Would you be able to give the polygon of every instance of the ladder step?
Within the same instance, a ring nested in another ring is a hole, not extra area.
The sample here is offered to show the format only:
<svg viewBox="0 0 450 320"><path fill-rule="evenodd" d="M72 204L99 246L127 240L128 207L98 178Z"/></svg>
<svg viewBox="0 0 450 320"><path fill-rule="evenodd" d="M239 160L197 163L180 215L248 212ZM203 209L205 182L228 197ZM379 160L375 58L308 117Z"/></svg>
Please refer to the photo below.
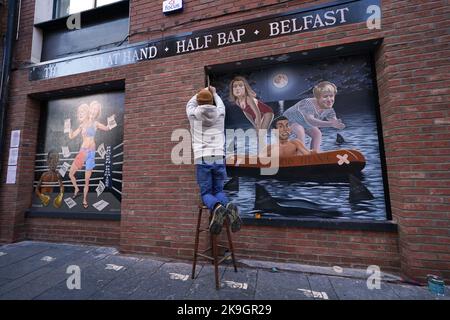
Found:
<svg viewBox="0 0 450 320"><path fill-rule="evenodd" d="M214 260L214 258L210 256L200 253L197 253L197 255L212 261Z"/></svg>

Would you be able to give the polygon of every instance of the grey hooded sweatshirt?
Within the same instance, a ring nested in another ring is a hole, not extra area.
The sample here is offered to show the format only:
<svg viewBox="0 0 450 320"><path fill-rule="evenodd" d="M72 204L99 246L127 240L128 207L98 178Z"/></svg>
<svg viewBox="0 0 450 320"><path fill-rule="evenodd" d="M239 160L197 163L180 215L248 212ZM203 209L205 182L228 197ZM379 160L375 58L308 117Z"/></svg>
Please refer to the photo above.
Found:
<svg viewBox="0 0 450 320"><path fill-rule="evenodd" d="M192 144L194 152L195 161L204 157L220 157L224 156L224 151L225 137L224 133L225 107L217 92L214 96L216 106L212 105L198 105L197 99L197 95L194 95L187 104L186 109L187 115L190 122Z"/></svg>

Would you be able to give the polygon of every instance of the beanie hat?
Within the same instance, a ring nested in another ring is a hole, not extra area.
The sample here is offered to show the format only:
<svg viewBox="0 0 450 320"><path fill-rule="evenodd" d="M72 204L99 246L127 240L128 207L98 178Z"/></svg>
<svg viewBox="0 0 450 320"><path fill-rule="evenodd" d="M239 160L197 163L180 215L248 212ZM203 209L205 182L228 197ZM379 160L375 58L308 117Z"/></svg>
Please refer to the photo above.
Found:
<svg viewBox="0 0 450 320"><path fill-rule="evenodd" d="M207 89L201 89L197 94L197 101L199 105L209 104L213 104L213 96L209 90Z"/></svg>

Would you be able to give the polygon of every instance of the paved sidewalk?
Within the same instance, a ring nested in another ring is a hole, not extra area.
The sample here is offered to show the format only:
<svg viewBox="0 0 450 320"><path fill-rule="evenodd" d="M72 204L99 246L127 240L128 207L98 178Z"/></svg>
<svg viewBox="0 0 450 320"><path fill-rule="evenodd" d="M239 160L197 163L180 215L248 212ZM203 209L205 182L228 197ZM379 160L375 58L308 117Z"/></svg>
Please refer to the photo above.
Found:
<svg viewBox="0 0 450 320"><path fill-rule="evenodd" d="M403 284L394 276L387 274L382 275L381 288L372 290L367 289L365 270L346 269L336 271L332 268L243 260L238 260L241 266L236 274L230 265L220 266L221 280L221 290L216 290L214 284L214 270L212 266L201 261L197 269L198 276L194 281L190 277L192 265L188 262L123 255L113 248L104 247L25 241L19 243L0 246L0 300L19 299L55 300L82 299L136 299L200 299L204 300L223 299L252 300L319 300L380 299L384 300L405 299L450 300L450 291L447 285L445 297L437 297L431 294L426 287ZM67 273L68 266L78 266L81 274L80 281L81 289L68 289L67 282L74 284L75 273Z"/></svg>

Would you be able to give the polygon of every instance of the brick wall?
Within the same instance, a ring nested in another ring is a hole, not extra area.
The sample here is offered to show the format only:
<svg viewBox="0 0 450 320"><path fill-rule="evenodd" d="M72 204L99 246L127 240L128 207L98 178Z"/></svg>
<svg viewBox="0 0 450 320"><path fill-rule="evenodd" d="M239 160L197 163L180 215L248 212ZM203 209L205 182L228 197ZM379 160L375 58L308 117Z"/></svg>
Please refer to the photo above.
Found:
<svg viewBox="0 0 450 320"><path fill-rule="evenodd" d="M389 182L393 215L399 226L399 240L402 268L405 273L421 279L428 273L438 273L450 279L450 207L449 202L450 170L450 135L449 128L450 118L448 101L450 92L448 30L449 22L447 18L449 8L444 1L395 1L389 2L383 1L383 28L387 28L383 49L384 61L380 59L377 63L377 72L384 81L379 81L380 101L382 112L383 131L388 167Z"/></svg>
<svg viewBox="0 0 450 320"><path fill-rule="evenodd" d="M30 239L40 241L67 242L90 244L109 246L115 246L119 243L120 229L120 222L112 221L101 221L75 220L40 218L30 218L26 220L26 239Z"/></svg>
<svg viewBox="0 0 450 320"><path fill-rule="evenodd" d="M370 30L362 23L283 37L137 64L48 80L28 82L28 70L19 69L13 73L12 97L8 109L8 135L11 129L24 130L19 157L18 184L5 186L5 165L2 169L2 184L0 188L0 240L6 242L27 238L45 240L83 242L116 245L124 252L147 253L189 259L192 253L198 195L193 166L175 165L170 162L170 152L175 143L169 141L172 131L178 128L189 128L185 113L185 103L197 89L204 85L204 66L372 39L385 38L375 57L393 219L399 223L399 233L327 230L295 227L283 228L248 226L235 236L238 257L317 264L366 267L371 264L381 265L382 270L400 270L405 274L422 281L427 273L436 273L450 279L449 155L450 145L448 100L450 91L448 56L448 6L442 1L382 1L382 30ZM125 79L124 148L122 218L121 223L77 221L37 218L24 220L24 212L31 204L34 159L40 103L28 95L120 79ZM132 0L130 14L131 43L225 24L327 2L323 1L186 1L183 14L166 17L161 13L161 3L152 1ZM18 62L30 60L34 0L22 1L21 31L15 57Z"/></svg>

